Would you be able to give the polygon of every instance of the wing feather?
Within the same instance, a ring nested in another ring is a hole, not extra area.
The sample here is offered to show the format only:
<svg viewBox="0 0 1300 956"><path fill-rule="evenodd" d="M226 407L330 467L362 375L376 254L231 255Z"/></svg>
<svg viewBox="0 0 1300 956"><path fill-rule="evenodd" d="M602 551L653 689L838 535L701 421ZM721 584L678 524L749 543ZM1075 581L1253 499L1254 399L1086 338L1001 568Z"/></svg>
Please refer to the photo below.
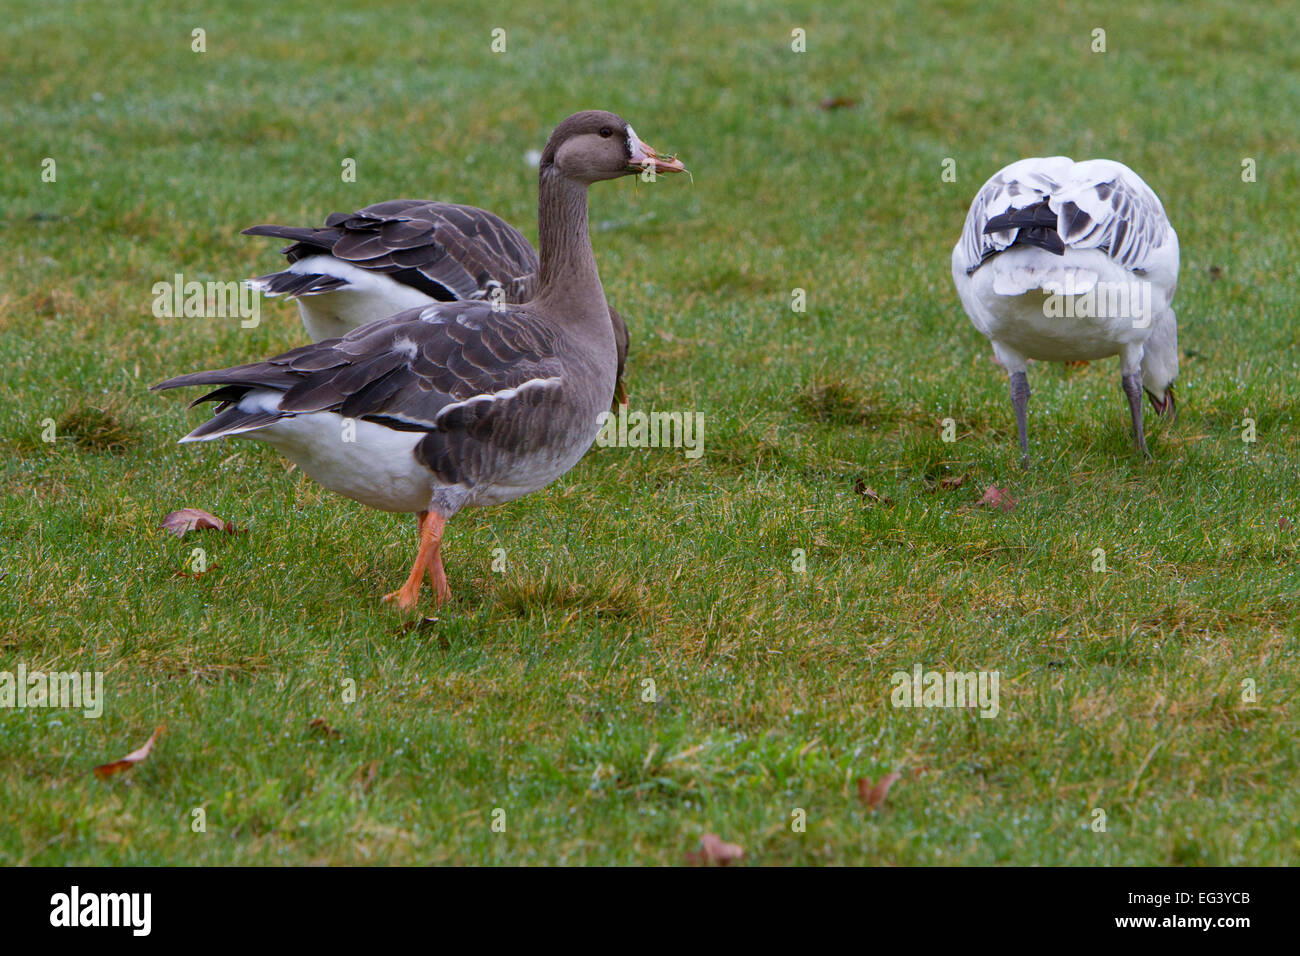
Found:
<svg viewBox="0 0 1300 956"><path fill-rule="evenodd" d="M1065 157L1023 159L1000 170L980 189L972 203L955 254L956 264L968 275L985 261L1015 243L1019 228L1010 226L1016 212L1045 203L1056 216L1056 231L1066 249L1099 249L1126 269L1138 272L1144 271L1173 234L1160 199L1135 172L1120 163L1103 159L1076 163ZM1001 231L986 231L990 226L1009 225Z"/></svg>
<svg viewBox="0 0 1300 956"><path fill-rule="evenodd" d="M326 218L324 227L318 229L261 225L244 230L245 234L291 238L294 243L282 250L291 263L310 255L330 254L358 267L381 273L441 300L482 298L491 282L502 287L509 302L527 301L534 291L539 270L537 253L522 234L494 214L476 207L430 201L400 199L378 203L353 213L333 213ZM430 290L430 283L443 293L439 295Z"/></svg>

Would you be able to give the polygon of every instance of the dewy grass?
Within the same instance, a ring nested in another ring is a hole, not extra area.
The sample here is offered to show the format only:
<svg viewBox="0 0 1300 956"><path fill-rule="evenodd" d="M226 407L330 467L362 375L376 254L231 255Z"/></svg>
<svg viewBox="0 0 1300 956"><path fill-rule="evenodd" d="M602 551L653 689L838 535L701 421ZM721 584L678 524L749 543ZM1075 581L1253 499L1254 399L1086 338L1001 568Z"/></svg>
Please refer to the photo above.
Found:
<svg viewBox="0 0 1300 956"><path fill-rule="evenodd" d="M184 24L148 3L46 5L0 21L6 47L0 161L6 246L0 290L0 439L0 670L103 673L103 717L52 707L0 707L0 863L681 863L706 831L745 848L744 863L1236 864L1293 862L1300 847L1296 715L1300 499L1293 237L1300 164L1285 117L1300 113L1293 25L1286 5L1111 3L1080 10L995 3L921 16L906 2L813 9L800 24L771 9L666 1L634 26L602 3L511 6L508 53L491 53L487 27L470 8L405 9L399 34L383 12L229 2ZM392 197L421 196L482 205L535 234L536 172L524 157L571 110L611 107L700 173L696 183L620 184L591 195L602 280L632 330L628 380L633 409L703 412L710 440L697 461L672 448L597 448L555 486L502 508L459 516L446 541L454 603L405 617L376 599L406 572L415 524L328 494L261 445L176 446L204 414L145 389L170 374L257 359L305 341L293 306L264 301L259 320L154 317L152 284L174 277L224 283L279 268L275 247L237 234L255 222L304 223ZM1115 362L1033 368L1033 471L1020 470L1005 376L957 303L947 262L975 188L1011 158L1055 154L1122 159L1161 194L1181 238L1179 420L1148 424L1153 463L1134 456ZM996 717L925 693L998 672ZM178 507L206 508L244 533L165 534L159 520ZM168 728L146 761L101 782L90 771L141 746L159 724ZM859 798L856 780L902 774L874 811ZM894 706L895 676L920 668L914 705ZM994 484L1017 502L1009 513L977 504ZM859 99L854 109L820 110L827 95ZM790 50L794 26L807 30L807 53ZM669 72L672 83L609 84ZM1090 50L1100 25L1110 50Z"/></svg>

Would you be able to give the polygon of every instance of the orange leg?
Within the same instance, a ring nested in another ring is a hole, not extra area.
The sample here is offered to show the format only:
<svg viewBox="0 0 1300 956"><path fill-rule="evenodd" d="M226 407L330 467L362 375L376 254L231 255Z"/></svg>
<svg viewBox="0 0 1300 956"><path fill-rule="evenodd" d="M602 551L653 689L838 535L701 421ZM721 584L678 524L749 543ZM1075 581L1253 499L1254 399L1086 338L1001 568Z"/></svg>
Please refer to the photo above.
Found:
<svg viewBox="0 0 1300 956"><path fill-rule="evenodd" d="M431 556L425 569L435 593L435 606L442 604L451 598L451 593L444 569L441 554L441 542L446 520L434 513L430 512L425 523L426 527L432 528L434 543Z"/></svg>
<svg viewBox="0 0 1300 956"><path fill-rule="evenodd" d="M419 532L419 547L416 558L409 575L401 588L384 596L383 600L394 602L399 608L408 609L417 602L424 575L428 573L435 591L436 603L440 604L451 597L442 563L440 550L443 531L446 523L445 519L433 512L420 512L417 517Z"/></svg>

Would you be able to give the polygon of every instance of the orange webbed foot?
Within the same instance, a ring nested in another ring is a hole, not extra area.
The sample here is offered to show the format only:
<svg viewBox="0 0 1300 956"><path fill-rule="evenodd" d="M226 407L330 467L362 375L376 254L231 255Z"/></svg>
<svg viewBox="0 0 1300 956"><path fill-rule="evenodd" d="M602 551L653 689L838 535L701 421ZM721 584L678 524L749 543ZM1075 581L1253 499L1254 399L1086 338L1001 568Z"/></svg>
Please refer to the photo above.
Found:
<svg viewBox="0 0 1300 956"><path fill-rule="evenodd" d="M428 574L434 589L435 606L441 604L450 598L450 592L442 565L440 550L442 533L445 526L445 519L433 512L421 512L417 517L420 543L416 558L409 575L402 587L385 595L382 600L386 603L392 603L402 610L411 609L418 601L424 576Z"/></svg>

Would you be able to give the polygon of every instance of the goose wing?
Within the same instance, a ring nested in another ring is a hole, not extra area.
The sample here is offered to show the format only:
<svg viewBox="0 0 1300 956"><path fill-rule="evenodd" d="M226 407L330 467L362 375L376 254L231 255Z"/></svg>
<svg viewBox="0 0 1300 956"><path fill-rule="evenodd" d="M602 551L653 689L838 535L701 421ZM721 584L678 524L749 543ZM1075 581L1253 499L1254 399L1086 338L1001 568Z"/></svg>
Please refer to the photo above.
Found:
<svg viewBox="0 0 1300 956"><path fill-rule="evenodd" d="M1099 249L1124 268L1139 273L1153 267L1174 234L1160 200L1145 182L1125 165L1108 159L1075 163L1067 157L1029 158L1006 166L987 181L971 204L960 241L954 251L954 265L969 275L992 256L1015 244L1023 229L1034 244L1060 255L1067 249Z"/></svg>
<svg viewBox="0 0 1300 956"><path fill-rule="evenodd" d="M437 300L484 299L495 285L502 288L507 301L526 301L532 294L539 268L537 254L523 234L495 215L477 207L422 200L400 199L374 204L353 213L331 213L323 227L254 226L242 231L248 235L270 236L294 240L282 251L291 263L308 256L325 254L407 284Z"/></svg>
<svg viewBox="0 0 1300 956"><path fill-rule="evenodd" d="M369 421L397 430L425 432L415 455L446 484L491 480L495 458L519 460L555 438L554 429L581 425L568 419L562 363L557 353L559 329L547 318L519 307L497 312L482 302L456 302L415 309L360 327L343 337L296 348L262 362L178 376L153 386L157 390L194 385L218 386L194 402L218 402L215 416L186 437L197 440L250 431L287 417L323 412Z"/></svg>

